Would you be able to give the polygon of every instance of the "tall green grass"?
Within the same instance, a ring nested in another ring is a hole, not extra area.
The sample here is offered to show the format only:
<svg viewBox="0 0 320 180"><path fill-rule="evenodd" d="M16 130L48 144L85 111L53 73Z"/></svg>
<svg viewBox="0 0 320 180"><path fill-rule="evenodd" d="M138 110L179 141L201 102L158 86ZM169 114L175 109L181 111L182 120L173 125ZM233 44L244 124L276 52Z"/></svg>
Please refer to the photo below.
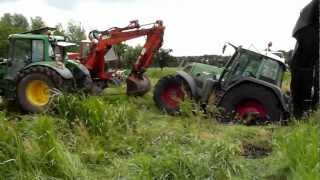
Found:
<svg viewBox="0 0 320 180"><path fill-rule="evenodd" d="M279 137L277 141L277 146L279 153L279 157L286 162L286 170L290 172L287 174L290 179L320 179L320 132L319 113L315 117L310 119L309 122L297 122L295 126L288 133L284 135Z"/></svg>
<svg viewBox="0 0 320 180"><path fill-rule="evenodd" d="M85 171L84 166L77 155L70 152L57 137L55 133L54 120L46 117L41 117L35 118L33 122L28 122L28 124L24 122L9 121L2 116L0 124L0 175L5 179L45 179L54 178L71 179L85 176L86 171Z"/></svg>

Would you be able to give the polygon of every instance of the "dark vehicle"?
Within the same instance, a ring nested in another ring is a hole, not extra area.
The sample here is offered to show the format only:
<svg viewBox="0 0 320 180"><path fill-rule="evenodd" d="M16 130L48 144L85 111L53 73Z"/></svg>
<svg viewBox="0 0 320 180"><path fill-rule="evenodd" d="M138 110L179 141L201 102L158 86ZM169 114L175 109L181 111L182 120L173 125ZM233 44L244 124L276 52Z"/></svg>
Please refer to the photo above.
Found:
<svg viewBox="0 0 320 180"><path fill-rule="evenodd" d="M228 122L234 120L255 119L263 122L280 121L287 119L289 116L289 98L285 97L281 89L282 81L286 67L284 59L270 52L256 52L229 44L234 48L235 52L223 68L196 63L191 64L186 66L182 71L178 71L176 75L167 76L160 79L155 88L154 93L154 101L159 108L170 114L176 114L179 110L179 104L186 96L190 96L194 100L198 102L205 108L213 104L224 109L225 117L221 120Z"/></svg>

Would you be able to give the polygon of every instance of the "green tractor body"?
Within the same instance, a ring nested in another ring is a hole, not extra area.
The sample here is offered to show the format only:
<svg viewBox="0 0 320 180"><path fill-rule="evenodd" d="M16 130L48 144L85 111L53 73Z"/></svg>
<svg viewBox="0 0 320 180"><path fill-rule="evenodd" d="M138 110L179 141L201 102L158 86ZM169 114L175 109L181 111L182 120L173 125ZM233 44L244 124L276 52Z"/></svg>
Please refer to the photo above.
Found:
<svg viewBox="0 0 320 180"><path fill-rule="evenodd" d="M281 86L286 66L283 59L269 52L257 52L242 48L233 46L235 52L223 68L197 63L193 63L186 66L175 75L167 76L159 80L154 91L154 101L159 108L171 114L179 113L179 104L187 96L189 96L198 103L205 108L214 104L224 110L225 117L223 121L229 121L238 119L259 120L264 122L277 121L287 119L289 112L289 100L281 90Z"/></svg>
<svg viewBox="0 0 320 180"><path fill-rule="evenodd" d="M4 97L4 99L17 101L20 106L24 111L31 112L40 112L48 108L53 96L54 96L61 91L70 91L75 89L84 88L91 79L89 72L83 65L72 60L66 59L66 48L76 44L66 42L64 37L42 34L35 31L18 34L13 34L9 36L10 51L8 59L1 59L0 66L0 95Z"/></svg>

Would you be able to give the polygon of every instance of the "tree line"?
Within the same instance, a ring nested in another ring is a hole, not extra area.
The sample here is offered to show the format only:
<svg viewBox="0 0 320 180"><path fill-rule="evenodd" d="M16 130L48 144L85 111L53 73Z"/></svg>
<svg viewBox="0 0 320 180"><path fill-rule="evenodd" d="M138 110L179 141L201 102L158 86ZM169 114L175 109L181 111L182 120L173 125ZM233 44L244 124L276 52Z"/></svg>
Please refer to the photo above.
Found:
<svg viewBox="0 0 320 180"><path fill-rule="evenodd" d="M24 15L15 13L14 14L6 13L0 18L0 57L8 57L9 47L8 36L11 34L26 32L32 30L48 26L41 16L32 17L28 20ZM55 25L56 31L54 31L54 35L61 35L67 37L68 41L77 42L86 39L86 30L82 27L80 22L69 21L66 28L60 23Z"/></svg>

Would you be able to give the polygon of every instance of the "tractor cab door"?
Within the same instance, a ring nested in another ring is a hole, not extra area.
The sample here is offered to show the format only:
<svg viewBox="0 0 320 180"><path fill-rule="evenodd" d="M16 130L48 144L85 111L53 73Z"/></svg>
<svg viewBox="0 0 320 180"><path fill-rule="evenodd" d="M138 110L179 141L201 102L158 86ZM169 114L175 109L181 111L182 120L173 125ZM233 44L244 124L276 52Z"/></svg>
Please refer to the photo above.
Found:
<svg viewBox="0 0 320 180"><path fill-rule="evenodd" d="M253 78L257 80L262 81L281 87L283 73L286 67L279 62L269 57L253 52L247 51L243 51L228 69L226 74L222 83L223 87L227 88L231 85L235 83L239 80L246 78Z"/></svg>
<svg viewBox="0 0 320 180"><path fill-rule="evenodd" d="M252 55L245 53L241 53L237 58L231 65L227 70L227 72L223 78L222 86L227 87L229 86L241 78L246 77L251 77L256 78L258 73L259 67L261 63L261 58L260 58L256 56L250 56Z"/></svg>
<svg viewBox="0 0 320 180"><path fill-rule="evenodd" d="M5 79L14 80L14 79L19 71L21 70L27 65L33 62L42 61L44 58L44 44L43 40L20 39L13 39L11 40L10 41L10 57L11 57L8 63L8 67L7 69L8 71L6 76Z"/></svg>

